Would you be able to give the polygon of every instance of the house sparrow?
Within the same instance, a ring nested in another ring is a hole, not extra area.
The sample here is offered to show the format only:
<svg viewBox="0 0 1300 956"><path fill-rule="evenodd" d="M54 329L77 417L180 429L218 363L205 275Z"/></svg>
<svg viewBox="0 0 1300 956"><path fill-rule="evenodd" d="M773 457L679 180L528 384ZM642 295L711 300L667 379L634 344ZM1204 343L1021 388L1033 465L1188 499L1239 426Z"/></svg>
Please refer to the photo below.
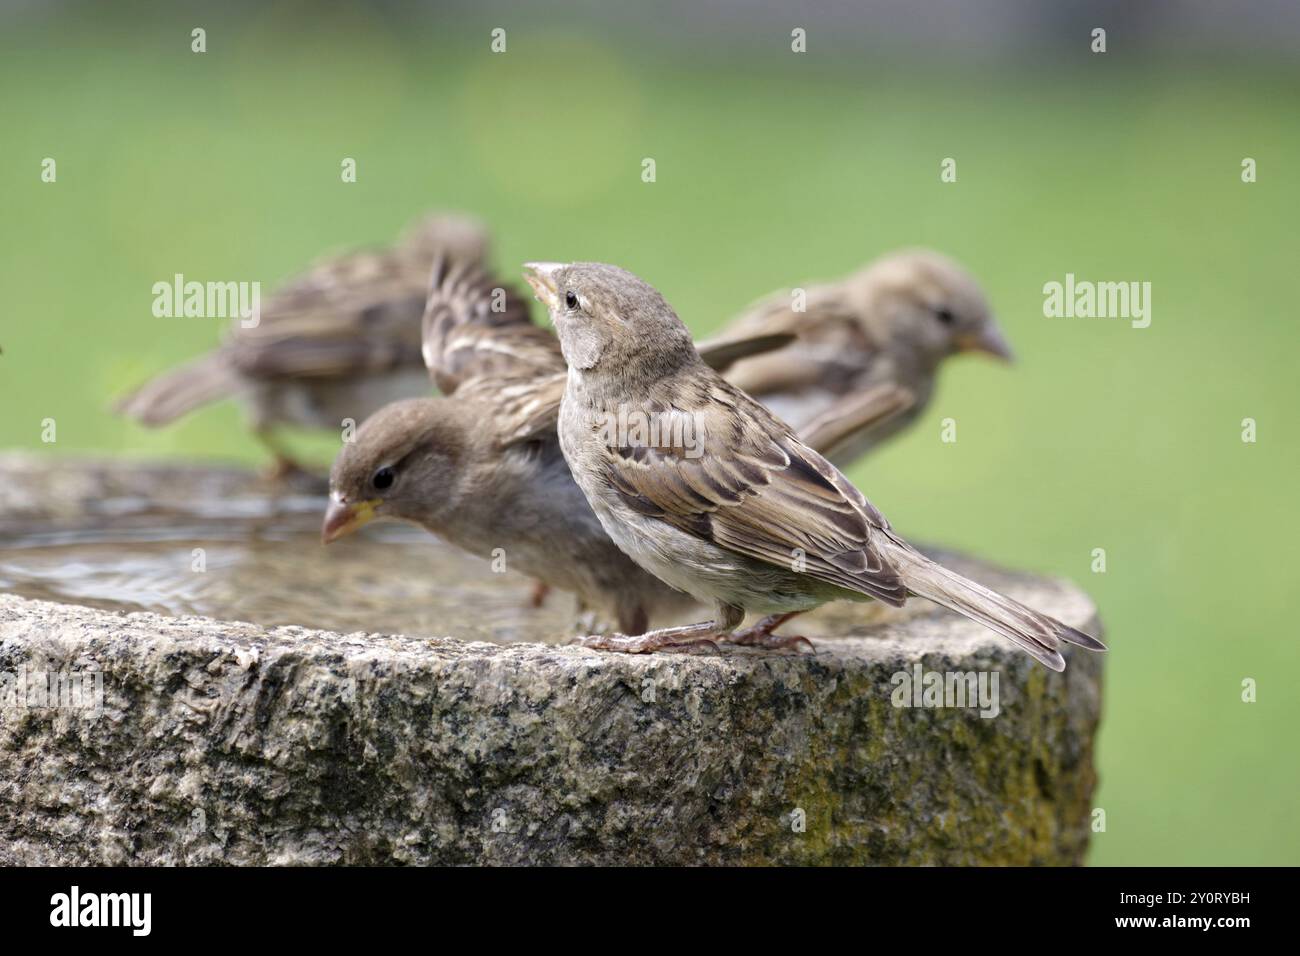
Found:
<svg viewBox="0 0 1300 956"><path fill-rule="evenodd" d="M670 585L718 608L715 620L630 636L597 634L583 641L592 647L633 652L722 640L765 646L787 646L794 639L773 634L774 628L791 616L836 599L878 599L897 606L917 594L996 630L1054 671L1066 666L1059 649L1063 642L1095 650L1105 649L1096 639L946 569L915 550L831 463L796 437L794 431L700 360L686 327L654 288L625 270L608 264L530 264L529 283L549 308L569 367L558 427L561 449L574 477L607 533L633 560ZM657 441L612 432L609 423L637 413L661 423ZM750 629L736 630L747 611L769 615ZM695 435L694 444L675 441L675 435Z"/></svg>
<svg viewBox="0 0 1300 956"><path fill-rule="evenodd" d="M816 446L836 465L843 468L919 418L931 398L937 371L944 359L959 352L983 352L1010 361L1010 350L975 279L951 259L929 250L906 250L887 255L841 281L808 287L802 311L796 311L791 293L769 296L725 328L722 337L788 332L798 336L790 346L738 363L726 377L804 435L862 415L864 401L875 404L875 422L869 428L852 428L835 443Z"/></svg>
<svg viewBox="0 0 1300 956"><path fill-rule="evenodd" d="M424 320L424 356L443 396L408 400L386 406L365 421L335 459L330 478L330 501L322 527L322 541L327 544L380 517L412 522L463 549L486 559L499 549L509 566L545 584L576 594L581 610L615 623L623 633L642 633L653 616L687 613L693 600L639 567L608 538L571 475L559 447L556 427L567 371L555 334L530 323L526 306L511 288L494 281L479 267L440 257L435 263ZM759 349L788 345L788 334L702 346L703 361L722 367Z"/></svg>
<svg viewBox="0 0 1300 956"><path fill-rule="evenodd" d="M684 612L691 601L637 566L608 538L571 476L559 449L553 425L541 435L517 438L513 433L516 422L493 403L476 398L429 397L391 403L365 421L336 458L330 474L330 500L322 528L322 540L327 544L377 518L396 519L417 524L453 545L485 559L504 556L508 568L578 596L579 610L614 623L622 633L642 633L654 614Z"/></svg>
<svg viewBox="0 0 1300 956"><path fill-rule="evenodd" d="M252 432L274 454L280 475L299 468L273 435L276 426L286 424L317 428L340 428L346 417L359 422L390 401L430 391L421 356L421 325L431 264L438 254L477 264L487 257L488 236L481 222L459 216L435 215L417 223L392 247L355 251L322 261L304 274L282 286L262 303L259 321L252 328L235 321L225 342L210 354L151 380L116 403L115 410L148 426L161 426L204 404L236 395L248 402Z"/></svg>

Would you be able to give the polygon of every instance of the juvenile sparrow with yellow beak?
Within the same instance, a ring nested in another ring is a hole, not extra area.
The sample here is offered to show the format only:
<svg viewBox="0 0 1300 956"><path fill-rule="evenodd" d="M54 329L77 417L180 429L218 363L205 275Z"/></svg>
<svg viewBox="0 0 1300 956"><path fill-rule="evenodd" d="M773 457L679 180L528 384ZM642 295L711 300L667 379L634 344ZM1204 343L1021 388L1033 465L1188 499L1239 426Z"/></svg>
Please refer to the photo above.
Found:
<svg viewBox="0 0 1300 956"><path fill-rule="evenodd" d="M575 479L606 532L627 555L664 582L718 608L715 620L634 635L594 635L583 642L594 647L635 653L733 637L747 611L769 616L745 632L747 642L764 643L783 620L832 600L880 600L900 606L911 596L925 597L993 629L1054 670L1063 670L1062 643L1103 650L1096 639L948 570L915 550L841 473L762 406L701 361L685 325L652 286L621 268L597 263L529 264L529 282L550 310L569 369L558 426L560 447ZM660 425L654 440L610 428L635 413ZM691 445L675 440L686 433L696 438Z"/></svg>
<svg viewBox="0 0 1300 956"><path fill-rule="evenodd" d="M803 435L843 420L875 419L870 427L849 429L850 440L817 446L836 465L843 468L919 418L931 398L938 369L946 358L962 352L982 352L1010 361L1011 351L976 280L956 262L936 252L921 249L900 251L881 257L843 280L807 287L799 298L792 292L770 295L724 329L721 337L789 333L796 337L791 345L738 363L726 377Z"/></svg>
<svg viewBox="0 0 1300 956"><path fill-rule="evenodd" d="M263 302L255 325L236 319L224 344L202 358L153 379L115 404L116 411L151 427L164 425L200 406L233 396L248 403L252 432L274 454L280 474L299 468L273 434L278 424L338 430L346 418L359 422L390 401L430 391L421 356L421 318L425 307L430 267L438 254L477 265L487 257L488 235L481 223L462 216L434 215L415 225L392 247L356 251L321 261L303 275L283 285Z"/></svg>

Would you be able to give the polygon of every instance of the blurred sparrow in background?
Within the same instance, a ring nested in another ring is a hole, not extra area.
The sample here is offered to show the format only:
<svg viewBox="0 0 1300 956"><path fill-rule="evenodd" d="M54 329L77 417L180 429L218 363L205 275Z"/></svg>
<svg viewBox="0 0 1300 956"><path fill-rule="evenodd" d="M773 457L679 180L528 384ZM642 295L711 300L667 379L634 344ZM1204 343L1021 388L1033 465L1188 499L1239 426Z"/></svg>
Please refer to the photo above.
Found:
<svg viewBox="0 0 1300 956"><path fill-rule="evenodd" d="M718 608L715 621L630 635L596 635L583 640L590 647L635 652L721 640L779 648L799 639L772 633L785 619L829 601L878 599L897 606L917 594L992 628L1054 670L1063 670L1062 643L1103 650L1096 639L950 571L917 552L831 463L801 441L789 427L701 361L686 327L654 288L629 272L607 264L530 264L529 283L550 309L569 368L558 427L560 445L572 473L606 532L626 554L666 583ZM660 433L702 435L703 446L693 454L676 443L612 439L605 423L632 407L681 425ZM747 611L770 615L748 629L736 630Z"/></svg>
<svg viewBox="0 0 1300 956"><path fill-rule="evenodd" d="M769 296L726 327L722 337L790 333L797 337L791 345L739 363L725 376L806 438L826 428L842 431L835 441L818 441L816 447L842 468L919 418L930 399L938 369L945 358L961 352L979 351L1010 361L1011 352L976 281L951 259L929 250L907 250L886 255L841 281L808 287L799 302L791 292ZM869 427L858 427L864 419L875 422Z"/></svg>
<svg viewBox="0 0 1300 956"><path fill-rule="evenodd" d="M275 456L279 475L299 468L273 434L278 424L340 430L344 419L360 422L388 402L430 391L421 356L421 327L431 267L437 255L476 265L486 260L489 242L485 227L474 219L453 215L433 215L413 226L392 247L354 251L323 260L301 276L286 283L262 303L259 322L251 328L236 320L224 344L200 359L163 374L121 399L114 408L120 413L149 426L164 425L200 406L236 395L248 404L252 431Z"/></svg>

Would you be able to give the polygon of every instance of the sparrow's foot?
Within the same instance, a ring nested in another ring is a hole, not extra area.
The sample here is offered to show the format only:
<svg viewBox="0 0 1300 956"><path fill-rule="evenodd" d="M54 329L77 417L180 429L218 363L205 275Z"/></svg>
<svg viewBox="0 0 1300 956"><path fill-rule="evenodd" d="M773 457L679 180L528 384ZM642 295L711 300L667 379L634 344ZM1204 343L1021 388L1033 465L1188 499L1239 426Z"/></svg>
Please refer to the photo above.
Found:
<svg viewBox="0 0 1300 956"><path fill-rule="evenodd" d="M800 635L780 635L771 633L778 627L800 612L790 612L782 614L770 615L763 618L750 627L734 631L723 637L724 641L738 645L758 647L766 649L782 649L793 648L815 652L815 648L809 639Z"/></svg>
<svg viewBox="0 0 1300 956"><path fill-rule="evenodd" d="M715 639L721 636L716 625L709 622L702 624L658 629L634 636L619 634L594 634L577 638L575 642L582 646L594 649L636 654L660 651L719 651Z"/></svg>
<svg viewBox="0 0 1300 956"><path fill-rule="evenodd" d="M550 592L551 586L541 581L534 581L529 600L529 606L534 609L538 609L543 607Z"/></svg>

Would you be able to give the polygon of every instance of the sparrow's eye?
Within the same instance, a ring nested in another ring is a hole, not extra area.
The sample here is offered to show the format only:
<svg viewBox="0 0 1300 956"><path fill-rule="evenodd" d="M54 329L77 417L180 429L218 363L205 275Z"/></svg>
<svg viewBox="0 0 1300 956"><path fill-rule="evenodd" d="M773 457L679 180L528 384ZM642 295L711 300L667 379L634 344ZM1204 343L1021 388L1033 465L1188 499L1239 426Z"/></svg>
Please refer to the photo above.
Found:
<svg viewBox="0 0 1300 956"><path fill-rule="evenodd" d="M371 482L373 487L378 490L384 490L392 486L395 479L395 473L393 468L386 466L377 470L373 476Z"/></svg>
<svg viewBox="0 0 1300 956"><path fill-rule="evenodd" d="M571 310L575 310L578 306L578 299L575 293L571 291L566 291L565 298L566 307Z"/></svg>
<svg viewBox="0 0 1300 956"><path fill-rule="evenodd" d="M941 308L936 311L936 315L939 321L946 325L952 325L955 321L955 316L952 311L946 308Z"/></svg>

